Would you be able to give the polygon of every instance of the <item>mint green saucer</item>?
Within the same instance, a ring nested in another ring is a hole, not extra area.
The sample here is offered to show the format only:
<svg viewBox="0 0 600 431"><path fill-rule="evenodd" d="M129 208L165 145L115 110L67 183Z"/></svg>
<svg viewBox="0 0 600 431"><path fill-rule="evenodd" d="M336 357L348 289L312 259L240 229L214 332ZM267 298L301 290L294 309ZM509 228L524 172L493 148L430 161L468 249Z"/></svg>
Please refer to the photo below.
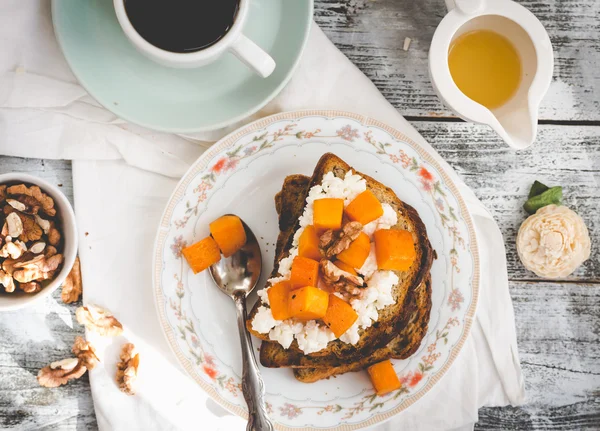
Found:
<svg viewBox="0 0 600 431"><path fill-rule="evenodd" d="M270 78L263 79L253 73L229 53L210 65L195 69L172 69L157 64L139 54L126 38L117 21L111 0L52 0L52 13L56 37L71 68L81 84L99 103L125 120L150 128L169 132L186 133L218 129L243 119L261 108L277 95L289 80L298 62L307 40L312 19L313 0L253 0L244 33L273 57L278 65Z"/></svg>

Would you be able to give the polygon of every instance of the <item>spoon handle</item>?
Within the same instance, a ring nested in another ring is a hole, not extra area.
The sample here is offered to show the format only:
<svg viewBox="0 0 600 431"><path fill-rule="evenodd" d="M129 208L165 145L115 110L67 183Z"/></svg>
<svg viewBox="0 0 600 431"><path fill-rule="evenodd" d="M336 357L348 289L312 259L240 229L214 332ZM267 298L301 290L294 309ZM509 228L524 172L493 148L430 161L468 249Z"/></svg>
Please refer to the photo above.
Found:
<svg viewBox="0 0 600 431"><path fill-rule="evenodd" d="M250 335L246 329L246 299L244 295L235 295L234 300L236 305L238 326L242 350L243 369L242 386L242 391L248 406L249 415L247 431L272 431L274 428L268 416L264 397L265 393L264 383L260 374L253 351L252 343Z"/></svg>

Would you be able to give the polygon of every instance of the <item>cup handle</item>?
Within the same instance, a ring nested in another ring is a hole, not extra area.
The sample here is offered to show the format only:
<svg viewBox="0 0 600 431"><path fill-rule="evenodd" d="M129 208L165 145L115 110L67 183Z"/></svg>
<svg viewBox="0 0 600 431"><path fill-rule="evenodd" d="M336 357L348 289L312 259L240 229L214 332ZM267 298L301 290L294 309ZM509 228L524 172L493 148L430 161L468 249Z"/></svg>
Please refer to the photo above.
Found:
<svg viewBox="0 0 600 431"><path fill-rule="evenodd" d="M265 78L271 75L275 68L276 64L272 57L261 48L243 34L241 34L231 47L231 51L237 58L261 77Z"/></svg>
<svg viewBox="0 0 600 431"><path fill-rule="evenodd" d="M484 6L484 0L445 0L446 8L450 11L456 8L461 12L468 15L474 14L480 11Z"/></svg>

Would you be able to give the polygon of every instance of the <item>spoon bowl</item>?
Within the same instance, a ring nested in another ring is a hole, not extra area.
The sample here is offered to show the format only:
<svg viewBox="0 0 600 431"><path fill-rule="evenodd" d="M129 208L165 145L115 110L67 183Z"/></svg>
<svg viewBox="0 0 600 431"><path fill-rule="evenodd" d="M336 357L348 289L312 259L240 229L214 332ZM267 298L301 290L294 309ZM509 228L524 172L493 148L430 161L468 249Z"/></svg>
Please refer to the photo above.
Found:
<svg viewBox="0 0 600 431"><path fill-rule="evenodd" d="M209 268L210 275L217 286L221 291L233 299L236 306L238 327L242 351L243 370L242 375L242 391L248 407L249 414L247 431L270 431L274 429L266 411L266 407L264 397L265 393L264 384L255 358L250 335L246 328L247 313L246 308L246 297L256 287L262 271L262 263L260 247L256 238L252 231L244 221L240 218L246 234L246 242L243 247L231 256L227 258L223 257L220 261Z"/></svg>
<svg viewBox="0 0 600 431"><path fill-rule="evenodd" d="M262 261L260 247L256 238L252 231L242 219L246 235L246 244L237 252L227 258L223 257L218 263L212 265L209 269L211 276L216 284L222 292L233 298L237 295L243 295L247 297L257 284L261 274L262 268Z"/></svg>

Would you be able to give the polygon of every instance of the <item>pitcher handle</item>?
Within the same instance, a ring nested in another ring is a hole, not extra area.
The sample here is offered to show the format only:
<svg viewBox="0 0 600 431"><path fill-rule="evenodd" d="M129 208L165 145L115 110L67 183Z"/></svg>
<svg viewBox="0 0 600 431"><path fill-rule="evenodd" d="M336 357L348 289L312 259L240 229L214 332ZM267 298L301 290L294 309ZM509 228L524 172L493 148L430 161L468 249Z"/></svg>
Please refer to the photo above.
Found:
<svg viewBox="0 0 600 431"><path fill-rule="evenodd" d="M485 0L445 0L446 8L450 11L456 8L457 9L464 14L469 15L475 14L481 11L484 7Z"/></svg>

